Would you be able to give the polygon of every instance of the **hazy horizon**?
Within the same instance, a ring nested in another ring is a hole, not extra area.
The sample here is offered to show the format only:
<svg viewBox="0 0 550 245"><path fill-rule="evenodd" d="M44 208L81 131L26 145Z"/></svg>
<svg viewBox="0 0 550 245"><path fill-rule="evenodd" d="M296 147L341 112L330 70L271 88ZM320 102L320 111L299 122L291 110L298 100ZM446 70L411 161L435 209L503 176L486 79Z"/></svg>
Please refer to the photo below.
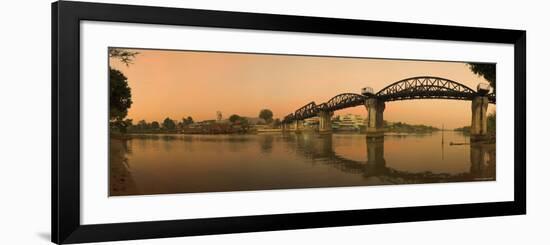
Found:
<svg viewBox="0 0 550 245"><path fill-rule="evenodd" d="M216 111L221 111L224 119L233 114L256 118L262 108L272 110L274 118L281 118L312 101L320 104L341 93L360 93L361 87L370 86L375 92L396 81L415 76L436 76L456 81L474 89L479 82L488 83L483 78L473 74L464 62L449 62L354 58L304 56L188 51L133 49L126 49L139 52L129 67L115 59L110 59L110 65L124 73L132 90L132 105L128 111L128 117L136 122L140 120L161 122L167 117L177 120L190 116L196 121L216 119ZM430 125L438 127L444 124L446 128L454 128L471 125L471 101L437 100L430 99L387 102L383 118L388 121ZM367 111L363 105L337 111L334 115L357 114L366 117ZM489 105L489 112L494 111L494 105Z"/></svg>

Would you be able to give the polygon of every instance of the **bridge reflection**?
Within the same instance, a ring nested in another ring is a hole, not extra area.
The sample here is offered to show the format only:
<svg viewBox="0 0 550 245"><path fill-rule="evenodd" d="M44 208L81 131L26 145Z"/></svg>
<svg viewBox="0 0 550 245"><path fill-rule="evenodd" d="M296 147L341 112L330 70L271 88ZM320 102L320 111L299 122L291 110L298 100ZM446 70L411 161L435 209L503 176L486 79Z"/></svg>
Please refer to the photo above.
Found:
<svg viewBox="0 0 550 245"><path fill-rule="evenodd" d="M366 145L365 151L366 155L365 160L356 160L337 154L333 146L333 139L334 135L328 134L315 134L288 134L289 141L294 141L296 152L317 163L325 164L347 173L360 174L365 178L370 178L379 184L392 184L454 182L472 181L481 180L495 180L495 167L494 144L470 144L470 166L469 171L458 173L433 173L428 170L419 172L410 172L388 167L386 161L384 153L384 137L375 138L365 137Z"/></svg>

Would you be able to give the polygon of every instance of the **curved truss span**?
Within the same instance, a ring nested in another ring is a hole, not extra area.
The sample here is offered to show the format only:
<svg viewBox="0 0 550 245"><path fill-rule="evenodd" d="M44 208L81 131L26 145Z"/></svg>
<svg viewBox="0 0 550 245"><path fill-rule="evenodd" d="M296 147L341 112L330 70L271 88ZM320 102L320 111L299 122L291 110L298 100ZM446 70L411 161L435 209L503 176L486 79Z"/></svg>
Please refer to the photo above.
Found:
<svg viewBox="0 0 550 245"><path fill-rule="evenodd" d="M353 107L361 105L364 105L365 101L367 97L359 94L349 93L345 93L335 96L325 103L322 104L324 108L318 108L325 111L334 111L346 108Z"/></svg>
<svg viewBox="0 0 550 245"><path fill-rule="evenodd" d="M320 111L334 111L346 108L362 105L364 104L367 97L359 94L349 93L344 93L333 97L328 101L324 103L317 105L313 102L311 102L302 107L297 110L292 114L286 116L283 122L290 122L296 120L301 120L317 116Z"/></svg>
<svg viewBox="0 0 550 245"><path fill-rule="evenodd" d="M301 120L312 117L316 116L318 112L319 111L315 102L311 102L300 108L294 112L294 119L297 120Z"/></svg>
<svg viewBox="0 0 550 245"><path fill-rule="evenodd" d="M421 77L416 77L404 79L391 84L379 91L376 95L377 98L384 101L392 101L414 99L445 99L466 100L470 100L477 95L477 92L466 86L457 82L448 79L437 77L423 76Z"/></svg>
<svg viewBox="0 0 550 245"><path fill-rule="evenodd" d="M292 113L284 117L283 121L281 122L284 123L289 123L295 120L294 114Z"/></svg>

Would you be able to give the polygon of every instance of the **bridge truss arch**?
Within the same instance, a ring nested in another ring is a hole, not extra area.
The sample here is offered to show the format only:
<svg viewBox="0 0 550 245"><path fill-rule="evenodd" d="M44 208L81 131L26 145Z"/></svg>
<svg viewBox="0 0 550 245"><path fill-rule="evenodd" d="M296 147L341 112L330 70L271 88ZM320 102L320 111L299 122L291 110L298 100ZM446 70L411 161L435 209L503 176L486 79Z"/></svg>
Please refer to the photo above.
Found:
<svg viewBox="0 0 550 245"><path fill-rule="evenodd" d="M285 116L283 120L282 119L282 123L288 123L292 122L296 120L293 113L288 114L290 115Z"/></svg>
<svg viewBox="0 0 550 245"><path fill-rule="evenodd" d="M414 77L401 80L391 84L379 91L376 95L377 98L383 101L393 101L415 99L443 99L466 100L470 100L479 94L474 90L460 83L447 79L438 77L426 76L422 76L420 77Z"/></svg>
<svg viewBox="0 0 550 245"><path fill-rule="evenodd" d="M364 105L365 101L367 97L359 94L351 93L344 93L335 96L328 101L324 103L319 106L319 109L325 111L334 111L346 108L353 107L361 105Z"/></svg>
<svg viewBox="0 0 550 245"><path fill-rule="evenodd" d="M294 119L297 120L304 120L302 119L310 118L316 116L319 111L319 110L315 102L311 102L296 110L294 113Z"/></svg>

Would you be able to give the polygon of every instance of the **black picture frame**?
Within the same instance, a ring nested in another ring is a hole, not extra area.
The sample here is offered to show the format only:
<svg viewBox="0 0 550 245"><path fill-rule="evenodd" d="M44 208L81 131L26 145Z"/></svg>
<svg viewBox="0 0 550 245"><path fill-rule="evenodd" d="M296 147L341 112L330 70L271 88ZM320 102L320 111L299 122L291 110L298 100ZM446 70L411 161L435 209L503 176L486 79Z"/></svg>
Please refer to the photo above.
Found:
<svg viewBox="0 0 550 245"><path fill-rule="evenodd" d="M52 187L52 218L51 223L52 243L76 243L216 234L342 226L479 217L526 214L526 32L521 30L496 29L344 19L233 12L109 4L63 1L52 3L52 157L51 161ZM313 33L462 41L473 42L514 44L514 95L515 99L514 132L514 201L392 208L339 211L229 217L86 225L80 224L80 50L80 22L86 20L99 21L226 28Z"/></svg>

